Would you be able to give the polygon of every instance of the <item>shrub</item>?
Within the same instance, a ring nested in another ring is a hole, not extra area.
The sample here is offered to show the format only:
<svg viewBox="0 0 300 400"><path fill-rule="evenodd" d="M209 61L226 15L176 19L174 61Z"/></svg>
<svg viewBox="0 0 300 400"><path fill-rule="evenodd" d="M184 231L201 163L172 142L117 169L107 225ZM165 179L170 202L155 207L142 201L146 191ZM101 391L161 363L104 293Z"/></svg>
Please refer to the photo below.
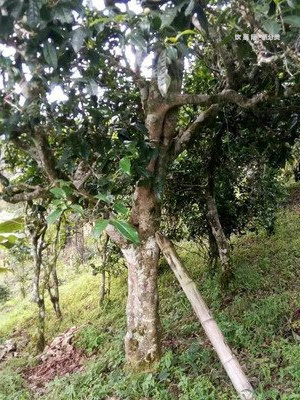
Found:
<svg viewBox="0 0 300 400"><path fill-rule="evenodd" d="M0 285L0 303L4 303L9 299L10 295L10 291L9 291L8 287L4 286L5 285Z"/></svg>

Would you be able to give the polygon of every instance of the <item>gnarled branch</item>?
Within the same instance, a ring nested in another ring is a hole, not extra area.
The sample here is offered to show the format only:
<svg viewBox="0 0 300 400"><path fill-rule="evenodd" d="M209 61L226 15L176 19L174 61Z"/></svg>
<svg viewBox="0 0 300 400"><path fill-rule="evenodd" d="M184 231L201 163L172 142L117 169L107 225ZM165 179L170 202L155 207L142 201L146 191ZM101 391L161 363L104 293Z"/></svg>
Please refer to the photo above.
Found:
<svg viewBox="0 0 300 400"><path fill-rule="evenodd" d="M189 142L203 124L209 120L214 116L217 115L219 108L218 104L213 104L206 110L200 113L199 115L193 123L191 123L187 129L179 134L174 140L175 140L175 146L174 151L175 155L177 155L181 153L185 148Z"/></svg>
<svg viewBox="0 0 300 400"><path fill-rule="evenodd" d="M213 104L227 104L231 103L246 109L253 108L260 103L264 101L269 101L274 97L269 93L264 91L257 94L250 98L247 97L235 91L230 89L226 89L220 93L210 95L200 94L179 94L171 95L168 99L168 103L170 108L191 104L195 105L204 106L210 106Z"/></svg>
<svg viewBox="0 0 300 400"><path fill-rule="evenodd" d="M30 188L23 184L21 185L9 186L2 191L0 195L4 201L15 204L21 202L25 202L39 198L47 198L49 195L49 188L45 188L38 186L30 186ZM27 190L32 190L30 191L25 191Z"/></svg>

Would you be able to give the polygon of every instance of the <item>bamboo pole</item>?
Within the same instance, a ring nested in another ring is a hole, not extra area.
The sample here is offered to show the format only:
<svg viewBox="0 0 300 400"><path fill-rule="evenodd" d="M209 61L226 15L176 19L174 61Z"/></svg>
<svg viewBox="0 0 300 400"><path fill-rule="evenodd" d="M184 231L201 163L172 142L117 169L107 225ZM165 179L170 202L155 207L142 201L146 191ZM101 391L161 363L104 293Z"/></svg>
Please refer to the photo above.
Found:
<svg viewBox="0 0 300 400"><path fill-rule="evenodd" d="M226 342L226 340L204 301L194 282L190 277L184 266L181 262L171 241L169 240L159 233L156 233L156 239L158 244L167 261L178 280L182 288L190 302L195 312L198 317L205 332L213 347L217 353L219 358L231 381L237 393L242 400L254 400L255 398L254 391L248 379L244 373L237 359Z"/></svg>

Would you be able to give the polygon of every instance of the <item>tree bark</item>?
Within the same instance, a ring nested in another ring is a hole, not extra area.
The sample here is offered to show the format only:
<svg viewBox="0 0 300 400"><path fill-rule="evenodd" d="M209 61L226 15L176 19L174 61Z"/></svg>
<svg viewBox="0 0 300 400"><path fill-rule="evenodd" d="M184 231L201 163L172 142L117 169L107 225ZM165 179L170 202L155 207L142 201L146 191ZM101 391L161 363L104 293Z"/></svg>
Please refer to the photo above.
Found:
<svg viewBox="0 0 300 400"><path fill-rule="evenodd" d="M128 269L128 288L127 311L127 331L125 339L126 360L135 370L147 370L152 368L154 362L159 360L161 353L161 346L160 342L161 328L158 312L157 274L159 255L159 249L155 239L155 233L159 224L159 218L160 212L156 197L151 188L137 186L135 191L132 218L132 223L138 230L141 243L138 247L132 244L122 248L122 252L125 258Z"/></svg>
<svg viewBox="0 0 300 400"><path fill-rule="evenodd" d="M159 50L154 56L152 78L150 82L140 87L141 100L143 109L145 113L145 125L148 132L149 146L156 151L146 168L150 177L149 182L145 183L138 181L135 188L130 222L138 232L141 243L137 246L130 244L124 244L120 246L126 261L128 270L127 328L125 339L126 360L131 367L137 370L148 370L152 368L154 363L159 360L161 353L161 327L158 312L157 276L159 256L159 248L156 242L155 234L160 225L161 215L160 205L166 174L171 161L176 155L174 149L174 139L176 132L178 108L169 104L167 99L161 93L157 84L157 63L161 54ZM171 80L168 93L178 93L181 89L183 70L183 55L177 61L173 61L168 70ZM141 65L137 62L136 71L140 70Z"/></svg>
<svg viewBox="0 0 300 400"><path fill-rule="evenodd" d="M49 269L47 277L47 282L46 282L50 299L52 303L54 311L58 319L62 318L62 314L60 306L59 283L57 272L57 263L59 255L61 249L59 241L62 221L62 217L60 217L58 224L56 228L56 235L55 240L53 244L53 256L52 260L48 266ZM50 285L50 276L52 279L52 285Z"/></svg>
<svg viewBox="0 0 300 400"><path fill-rule="evenodd" d="M157 68L153 64L153 77L147 89L142 88L141 93L142 104L145 112L145 125L148 131L149 145L158 151L149 162L147 168L152 180L146 184L137 182L133 196L133 202L130 223L137 229L141 243L137 246L132 244L120 247L126 260L128 271L127 327L125 342L126 360L131 367L137 370L148 370L152 368L154 363L160 359L161 353L161 327L158 310L157 276L159 256L159 248L156 242L155 234L160 225L161 215L160 203L166 175L171 159L175 156L172 144L176 131L178 111L176 107L170 108L165 99L161 94L157 85ZM173 63L169 71L171 77L170 92L180 92L183 72L183 60L181 58ZM159 54L156 54L154 64L158 61Z"/></svg>
<svg viewBox="0 0 300 400"><path fill-rule="evenodd" d="M52 277L52 285L53 293L50 286L50 284L48 281L48 291L53 308L57 318L61 318L62 316L61 310L60 307L59 284L56 267L56 265L52 265L50 273Z"/></svg>
<svg viewBox="0 0 300 400"><path fill-rule="evenodd" d="M101 306L103 303L105 298L106 292L106 274L105 270L102 270L101 275L101 281L99 295L99 305Z"/></svg>
<svg viewBox="0 0 300 400"><path fill-rule="evenodd" d="M44 222L40 221L36 225L33 221L33 228L31 231L32 243L32 247L34 266L33 291L33 298L38 307L38 311L37 315L38 319L37 326L37 340L36 347L38 353L42 352L45 346L45 308L44 293L45 289L44 285L41 281L42 257L43 248L44 244L44 239L47 227L47 225L39 226Z"/></svg>
<svg viewBox="0 0 300 400"><path fill-rule="evenodd" d="M103 248L98 249L100 253L101 261L101 281L99 295L99 304L100 306L104 303L105 296L109 296L109 294L108 290L106 286L106 269L107 251L107 247L109 238L106 232L105 231L103 235L104 237L104 241L102 247Z"/></svg>
<svg viewBox="0 0 300 400"><path fill-rule="evenodd" d="M236 391L240 398L244 400L254 400L255 398L254 392L252 387L235 356L229 347L222 333L199 292L196 285L190 277L184 266L181 262L171 242L166 238L158 233L157 232L156 238L161 250L190 302L206 334L214 348Z"/></svg>
<svg viewBox="0 0 300 400"><path fill-rule="evenodd" d="M85 246L84 241L84 235L83 226L80 226L76 229L75 234L75 238L76 254L81 263L85 262L84 261Z"/></svg>
<svg viewBox="0 0 300 400"><path fill-rule="evenodd" d="M20 288L21 296L24 300L26 297L26 291L25 286L21 283Z"/></svg>
<svg viewBox="0 0 300 400"><path fill-rule="evenodd" d="M231 258L230 245L225 235L220 221L215 199L214 190L212 184L209 183L206 193L207 215L207 219L218 247L218 251L220 259L222 272L221 273L221 288L225 290L227 289L229 284L230 278L232 274L231 265Z"/></svg>
<svg viewBox="0 0 300 400"><path fill-rule="evenodd" d="M216 272L217 262L219 255L218 246L214 235L213 234L210 224L208 224L208 231L209 251L208 249L209 257L209 270L212 275Z"/></svg>
<svg viewBox="0 0 300 400"><path fill-rule="evenodd" d="M37 333L38 333L37 337L37 341L36 348L38 353L40 353L44 350L46 342L45 341L45 304L44 299L43 297L39 297L39 298L36 303L37 303L38 307L38 316Z"/></svg>

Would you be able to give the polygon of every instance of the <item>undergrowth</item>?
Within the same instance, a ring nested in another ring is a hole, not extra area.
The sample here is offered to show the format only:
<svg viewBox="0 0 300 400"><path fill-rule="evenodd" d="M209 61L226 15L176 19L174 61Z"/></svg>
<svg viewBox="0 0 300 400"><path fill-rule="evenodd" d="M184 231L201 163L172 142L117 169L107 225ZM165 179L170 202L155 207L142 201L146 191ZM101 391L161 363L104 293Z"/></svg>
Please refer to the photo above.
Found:
<svg viewBox="0 0 300 400"><path fill-rule="evenodd" d="M112 296L100 309L98 305L99 278L86 273L74 277L71 282L61 287L63 318L61 323L57 322L48 303L47 340L74 325L81 326L75 345L84 349L87 355L84 371L56 379L48 385L46 394L36 396L42 400L101 400L113 395L119 399L192 400L235 400L236 396L221 366L177 281L162 260L159 277L160 311L163 328L163 345L164 355L156 370L150 373L136 374L124 367L123 337L125 333L125 323L126 277L113 279ZM259 400L300 400L300 347L293 337L290 326L291 315L300 307L299 279L300 275L300 214L291 210L279 213L274 236L268 236L263 232L257 235L251 233L233 241L235 270L230 293L224 299L220 295L216 276L211 276L204 264L203 258L194 252L195 248L192 244L186 244L179 251L227 339L247 373L255 389ZM4 339L11 336L14 329L20 337L26 331L32 339L20 358L2 364L0 375L0 400L25 400L34 398L22 378L21 372L25 365L34 362L31 354L33 349L35 308L28 300L10 300L2 306L0 320L0 337Z"/></svg>

